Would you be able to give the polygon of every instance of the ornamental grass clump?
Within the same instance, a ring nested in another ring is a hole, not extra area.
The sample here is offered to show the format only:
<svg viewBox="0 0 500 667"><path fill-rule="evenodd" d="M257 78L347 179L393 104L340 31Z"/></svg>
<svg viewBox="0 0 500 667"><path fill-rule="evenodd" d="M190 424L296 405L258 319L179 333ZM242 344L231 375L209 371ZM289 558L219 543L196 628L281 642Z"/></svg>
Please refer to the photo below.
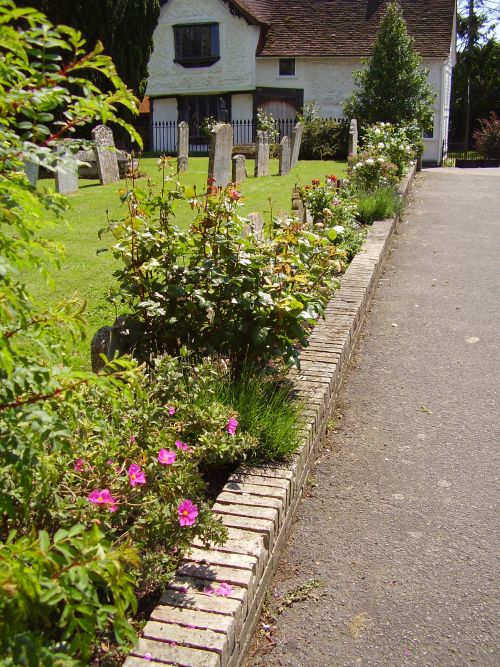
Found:
<svg viewBox="0 0 500 667"><path fill-rule="evenodd" d="M372 224L376 221L394 217L401 214L403 206L402 198L395 192L394 188L387 186L382 186L372 191L358 191L355 195L357 203L357 218L361 224Z"/></svg>

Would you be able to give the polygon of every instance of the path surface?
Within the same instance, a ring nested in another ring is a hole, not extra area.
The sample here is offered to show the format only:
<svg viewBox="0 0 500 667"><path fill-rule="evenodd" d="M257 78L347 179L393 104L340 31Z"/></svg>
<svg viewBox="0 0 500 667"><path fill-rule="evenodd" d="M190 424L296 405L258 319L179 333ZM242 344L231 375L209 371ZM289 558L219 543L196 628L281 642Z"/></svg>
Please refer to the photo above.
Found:
<svg viewBox="0 0 500 667"><path fill-rule="evenodd" d="M276 577L267 608L276 618L262 617L272 628L255 639L245 666L342 667L371 666L454 667L470 665L485 667L500 665L498 572L498 496L494 484L499 475L499 417L496 393L500 379L500 170L442 170L423 171L417 184L365 326L363 337L339 401L339 418L322 449L308 497L304 501Z"/></svg>

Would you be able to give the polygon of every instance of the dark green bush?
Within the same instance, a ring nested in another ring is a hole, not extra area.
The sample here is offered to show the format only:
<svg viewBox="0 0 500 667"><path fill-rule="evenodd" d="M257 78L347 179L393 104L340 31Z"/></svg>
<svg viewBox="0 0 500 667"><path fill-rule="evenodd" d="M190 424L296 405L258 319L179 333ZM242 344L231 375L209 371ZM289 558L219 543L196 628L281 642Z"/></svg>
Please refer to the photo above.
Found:
<svg viewBox="0 0 500 667"><path fill-rule="evenodd" d="M339 121L330 119L314 118L304 122L304 130L300 154L301 159L315 159L322 160L343 159L347 158L348 144L349 125L347 121Z"/></svg>
<svg viewBox="0 0 500 667"><path fill-rule="evenodd" d="M372 224L377 220L382 220L401 213L404 204L401 198L391 186L385 186L369 192L361 191L356 194L357 204L358 209L357 214L357 220L363 224Z"/></svg>

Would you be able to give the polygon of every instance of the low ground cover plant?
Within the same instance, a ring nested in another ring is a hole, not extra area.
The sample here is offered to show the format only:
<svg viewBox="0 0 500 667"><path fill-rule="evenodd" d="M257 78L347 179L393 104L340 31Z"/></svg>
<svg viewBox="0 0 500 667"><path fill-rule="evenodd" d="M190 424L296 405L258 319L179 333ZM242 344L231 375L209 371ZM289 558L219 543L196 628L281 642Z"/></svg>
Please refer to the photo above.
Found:
<svg viewBox="0 0 500 667"><path fill-rule="evenodd" d="M378 220L386 219L401 214L403 203L401 198L396 192L393 187L387 186L382 186L372 191L359 191L355 194L357 206L357 220L362 224L369 225Z"/></svg>

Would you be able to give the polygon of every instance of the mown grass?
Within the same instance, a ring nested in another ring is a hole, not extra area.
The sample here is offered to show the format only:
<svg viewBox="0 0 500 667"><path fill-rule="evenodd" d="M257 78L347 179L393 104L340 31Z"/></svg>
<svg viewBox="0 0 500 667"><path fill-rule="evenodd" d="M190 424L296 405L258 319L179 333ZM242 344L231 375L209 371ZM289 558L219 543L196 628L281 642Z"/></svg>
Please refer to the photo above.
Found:
<svg viewBox="0 0 500 667"><path fill-rule="evenodd" d="M104 236L101 241L98 236L99 230L106 227L108 219L120 219L124 214L124 207L120 202L118 192L125 187L125 181L101 187L98 181L80 180L80 192L68 197L70 207L66 217L66 222L58 224L47 232L47 238L62 243L66 249L66 254L59 270L53 273L55 284L54 289L49 289L39 272L30 272L25 277L32 292L43 304L49 306L76 294L86 302L86 315L90 337L102 326L113 323L116 315L106 298L107 291L117 285L112 273L118 266L110 252L97 253L112 244L112 237ZM306 183L317 177L322 178L332 173L340 177L346 176L346 163L330 161L302 161L286 176L253 177L254 161L247 160L248 179L241 185L242 199L241 216L255 211L262 213L267 221L281 211L289 211L291 207L291 194L295 183ZM180 182L185 185L195 185L198 191L203 192L206 182L208 167L208 157L189 159L189 171L181 175ZM153 184L160 185L162 177L155 158L144 158L140 163L140 171L145 173L145 177L136 182L141 187L147 187L148 178ZM78 369L88 369L90 364L89 339L77 344L66 362ZM186 229L194 215L186 202L179 202L175 214L175 223ZM270 174L278 174L278 160L270 160ZM53 180L40 180L39 188L53 188Z"/></svg>

